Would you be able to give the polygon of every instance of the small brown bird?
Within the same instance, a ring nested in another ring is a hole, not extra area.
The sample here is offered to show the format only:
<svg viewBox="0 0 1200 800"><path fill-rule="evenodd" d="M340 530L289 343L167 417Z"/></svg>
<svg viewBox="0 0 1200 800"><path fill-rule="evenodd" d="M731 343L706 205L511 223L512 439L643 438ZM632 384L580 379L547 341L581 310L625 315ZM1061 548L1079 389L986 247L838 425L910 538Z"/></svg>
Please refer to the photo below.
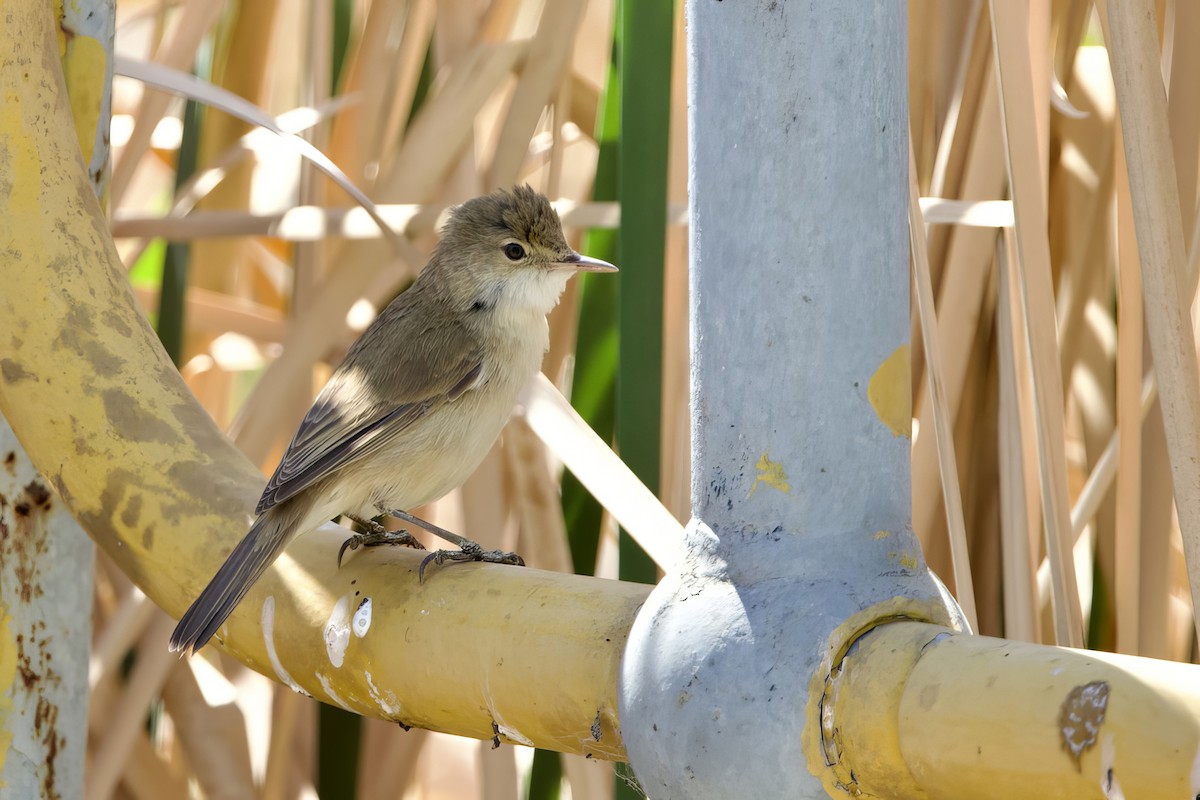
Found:
<svg viewBox="0 0 1200 800"><path fill-rule="evenodd" d="M388 532L371 519L386 513L425 527L462 549L432 553L421 566L422 573L429 560L477 560L513 564L523 563L517 554L483 550L478 544L411 517L405 510L437 499L466 480L490 449L509 416L521 387L535 373L548 346L547 313L556 305L569 278L577 271L614 272L612 264L580 255L567 245L558 216L545 197L526 186L475 198L454 209L430 261L410 288L397 297L360 336L310 408L256 505L257 520L179 622L170 639L170 650L198 650L213 636L252 585L292 539L342 514L369 528L343 545L420 544L406 531Z"/></svg>

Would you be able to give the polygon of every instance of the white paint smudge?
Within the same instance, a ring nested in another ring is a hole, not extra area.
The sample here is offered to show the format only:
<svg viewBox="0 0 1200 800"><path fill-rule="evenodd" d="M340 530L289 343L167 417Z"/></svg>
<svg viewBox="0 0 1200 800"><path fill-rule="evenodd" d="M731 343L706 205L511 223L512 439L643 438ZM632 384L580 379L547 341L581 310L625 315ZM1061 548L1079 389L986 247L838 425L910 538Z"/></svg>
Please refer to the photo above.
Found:
<svg viewBox="0 0 1200 800"><path fill-rule="evenodd" d="M350 597L343 596L338 599L333 608L324 629L324 638L328 656L331 663L335 668L340 668L344 662L345 653L350 640Z"/></svg>
<svg viewBox="0 0 1200 800"><path fill-rule="evenodd" d="M298 685L282 665L275 647L273 639L273 629L275 602L273 596L268 596L263 603L261 618L261 628L263 632L265 648L277 678L280 682L297 692L307 695L305 691Z"/></svg>
<svg viewBox="0 0 1200 800"><path fill-rule="evenodd" d="M346 711L352 710L348 706L333 689L329 680L325 675L318 672L314 673L328 697L335 703Z"/></svg>
<svg viewBox="0 0 1200 800"><path fill-rule="evenodd" d="M386 690L386 696L375 684L369 671L364 671L364 675L367 682L369 694L374 702L387 714L394 717L400 713L400 705L394 692L390 690Z"/></svg>
<svg viewBox="0 0 1200 800"><path fill-rule="evenodd" d="M353 615L352 624L352 631L356 637L361 638L365 636L371 625L372 619L372 601L370 596L362 599Z"/></svg>

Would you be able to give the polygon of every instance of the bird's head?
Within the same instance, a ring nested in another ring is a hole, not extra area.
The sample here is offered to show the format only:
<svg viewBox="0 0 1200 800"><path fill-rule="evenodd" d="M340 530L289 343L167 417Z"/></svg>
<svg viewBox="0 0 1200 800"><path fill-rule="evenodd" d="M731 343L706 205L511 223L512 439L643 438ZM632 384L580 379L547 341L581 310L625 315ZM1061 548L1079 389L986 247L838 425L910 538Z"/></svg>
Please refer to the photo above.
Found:
<svg viewBox="0 0 1200 800"><path fill-rule="evenodd" d="M455 208L443 230L434 261L454 288L455 298L477 309L528 309L546 313L556 305L568 279L577 271L614 272L617 268L607 262L581 255L567 244L558 215L546 197L527 186L518 186L511 190L501 190L470 200Z"/></svg>

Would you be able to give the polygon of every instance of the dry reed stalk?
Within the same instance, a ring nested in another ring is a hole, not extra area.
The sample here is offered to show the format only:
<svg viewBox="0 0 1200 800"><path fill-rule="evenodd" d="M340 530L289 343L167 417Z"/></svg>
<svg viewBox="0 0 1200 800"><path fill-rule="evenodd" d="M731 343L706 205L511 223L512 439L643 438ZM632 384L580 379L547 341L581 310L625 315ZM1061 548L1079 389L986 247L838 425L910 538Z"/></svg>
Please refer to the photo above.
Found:
<svg viewBox="0 0 1200 800"><path fill-rule="evenodd" d="M986 94L981 88L990 84L991 58L990 26L981 1L976 0L970 4L955 4L971 13L963 18L961 33L956 39L947 34L946 47L957 44L954 77L945 87L947 91L945 118L937 134L937 142L927 194L939 197L973 197L965 193L964 174L966 160L972 149L980 117L979 103L986 100ZM940 296L943 274L947 264L947 247L955 232L953 227L934 227L929 230L927 238L932 282ZM913 353L913 386L914 408L920 407L924 383L924 352L919 349ZM919 314L915 312L915 299L909 340L919 340ZM929 208L925 208L927 224L933 221Z"/></svg>
<svg viewBox="0 0 1200 800"><path fill-rule="evenodd" d="M999 528L996 516L997 501L995 487L998 480L998 406L999 378L995 354L994 323L997 294L993 281L989 280L984 295L965 373L958 418L953 422L955 452L968 454L973 468L964 471L960 465L959 474L977 609L981 632L988 635L1000 631L1001 605L999 591L1000 583L998 550Z"/></svg>
<svg viewBox="0 0 1200 800"><path fill-rule="evenodd" d="M521 546L527 564L532 567L563 572L574 572L556 482L547 463L545 447L530 428L524 418L516 417L510 421L505 430L502 454L505 460L506 489L512 500L521 535Z"/></svg>
<svg viewBox="0 0 1200 800"><path fill-rule="evenodd" d="M406 731L393 723L375 719L364 719L362 745L359 764L359 800L395 800L404 788L412 785L418 761L429 738L439 735L420 729Z"/></svg>
<svg viewBox="0 0 1200 800"><path fill-rule="evenodd" d="M1191 237L1196 208L1198 168L1200 162L1200 97L1200 49L1195 46L1200 36L1200 4L1183 2L1171 3L1171 13L1166 15L1164 37L1171 43L1169 61L1164 52L1164 63L1169 69L1167 116L1179 198L1179 210L1183 228L1185 250L1194 241Z"/></svg>
<svg viewBox="0 0 1200 800"><path fill-rule="evenodd" d="M1168 129L1168 116L1158 59L1158 48L1153 29L1153 17L1146 18L1147 7L1107 3L1110 56L1121 116L1145 302L1152 311L1145 316L1158 380L1172 474L1194 608L1200 608L1200 371L1197 367L1193 332L1183 303L1191 296L1183 270L1186 260L1178 189Z"/></svg>
<svg viewBox="0 0 1200 800"><path fill-rule="evenodd" d="M606 510L613 515L662 570L668 568L682 539L682 526L619 458L595 433L545 377L539 374L525 388L519 400L531 428L545 444L579 480Z"/></svg>
<svg viewBox="0 0 1200 800"><path fill-rule="evenodd" d="M1041 180L1043 203L1047 200L1049 193L1050 94L1053 81L1050 40L1051 0L1030 0L1015 6L1014 20L1019 15L1025 17L1022 27L1027 31L1027 61L1031 74L1027 107L1031 109L1036 125L1037 159L1037 172ZM1015 50L1009 53L1015 57Z"/></svg>
<svg viewBox="0 0 1200 800"><path fill-rule="evenodd" d="M1133 236L1133 221L1124 151L1118 131L1118 146L1115 154L1117 178L1116 200L1118 277L1117 308L1119 323L1117 362L1117 411L1119 460L1116 468L1115 573L1116 646L1118 652L1140 655L1142 551L1139 534L1142 475L1141 465L1143 408L1140 395L1144 344L1143 336L1144 318L1143 295L1136 243Z"/></svg>
<svg viewBox="0 0 1200 800"><path fill-rule="evenodd" d="M361 91L367 99L361 119L348 119L343 125L335 126L331 145L332 155L349 163L363 180L370 184L393 156L407 134L418 84L430 45L438 12L434 0L419 0L409 3L386 0L372 3L359 46L349 53L345 69L347 75L345 91ZM398 38L394 35L397 26L403 31Z"/></svg>
<svg viewBox="0 0 1200 800"><path fill-rule="evenodd" d="M1073 496L1088 470L1093 474L1115 432L1116 412L1115 364L1117 323L1112 310L1115 287L1112 220L1115 132L1115 101L1104 52L1091 47L1069 60L1076 64L1069 95L1064 101L1079 112L1057 114L1053 149L1057 154L1051 180L1052 254L1058 273L1058 309L1062 380L1068 392L1067 408L1073 422L1067 441L1082 454L1069 471ZM1088 526L1096 545L1097 574L1105 587L1104 597L1113 597L1115 562L1115 498L1106 485L1082 523L1077 514L1085 499L1079 495L1072 512L1072 532L1077 545L1082 526ZM1107 649L1113 647L1113 628L1108 610L1104 610L1091 621L1092 645ZM1081 603L1090 602L1090 595L1081 584ZM1086 484L1095 485L1089 475Z"/></svg>
<svg viewBox="0 0 1200 800"><path fill-rule="evenodd" d="M947 414L939 348L939 331L936 317L925 238L925 226L920 210L915 155L911 145L909 151L909 222L913 272L917 289L917 304L920 315L930 398L947 521L956 595L965 616L973 630L979 630L958 472L950 421Z"/></svg>
<svg viewBox="0 0 1200 800"><path fill-rule="evenodd" d="M563 773L570 787L572 800L608 800L615 796L615 772L611 765L599 763L596 760L573 754L562 754Z"/></svg>
<svg viewBox="0 0 1200 800"><path fill-rule="evenodd" d="M188 796L189 789L187 777L179 770L167 765L152 746L144 732L139 732L130 753L126 769L114 793L119 797L137 800L162 800L162 798L183 798Z"/></svg>
<svg viewBox="0 0 1200 800"><path fill-rule="evenodd" d="M108 800L127 768L130 756L142 731L149 705L160 691L169 671L177 665L177 660L163 645L174 626L174 621L159 611L147 628L138 645L138 657L119 697L115 698L109 713L105 715L103 735L94 749L86 782L85 793L86 800Z"/></svg>
<svg viewBox="0 0 1200 800"><path fill-rule="evenodd" d="M272 307L243 298L195 287L188 290L186 300L186 315L189 327L214 337L223 332L232 331L263 343L278 342L282 340L286 323L281 312ZM143 288L135 290L143 309L149 309L157 306L157 292Z"/></svg>
<svg viewBox="0 0 1200 800"><path fill-rule="evenodd" d="M687 521L691 511L691 425L690 402L689 260L688 229L673 223L669 209L665 251L663 290L663 370L662 374L660 476L659 496L666 507L678 521ZM687 94L687 53L683 5L678 3L674 29L671 94L672 98L668 147L667 196L671 208L687 207L688 145L687 105L685 101Z"/></svg>
<svg viewBox="0 0 1200 800"><path fill-rule="evenodd" d="M240 6L217 27L211 82L259 106L263 105L268 64L280 68L269 59L272 49L262 43L263 32L272 31L280 0L268 1ZM189 253L188 275L189 285L233 296L245 296L246 286L240 279L249 260L247 245L244 239L200 240L193 243ZM210 164L239 142L248 130L246 122L209 108L200 132L198 163ZM250 208L253 162L243 161L226 173L225 177L199 204L201 208L238 210ZM229 421L233 375L215 363L192 383L202 404L223 428ZM185 337L182 357L184 361L207 352L212 339L192 328Z"/></svg>
<svg viewBox="0 0 1200 800"><path fill-rule="evenodd" d="M940 340L948 413L952 420L957 420L971 349L979 326L995 240L995 231L956 227L950 230L943 257L940 282L937 287ZM1001 195L1004 186L1003 152L994 82L990 69L984 72L989 78L981 87L983 98L976 106L978 117L969 129L973 133L965 150L958 197L965 200L991 200ZM952 570L944 533L936 450L932 437L918 436L914 442L912 461L913 503L913 524L931 567L940 574L949 574ZM914 378L914 387L920 385L923 389L914 392L914 409L919 431L932 431L932 415L927 395L919 378ZM960 117L958 130L966 131ZM937 270L931 261L931 273Z"/></svg>
<svg viewBox="0 0 1200 800"><path fill-rule="evenodd" d="M165 37L157 43L154 61L178 69L186 69L194 60L201 41L216 22L224 5L220 0L185 0L170 28L169 40ZM129 139L115 163L109 186L109 200L113 208L119 207L138 167L149 149L153 131L166 112L171 99L169 95L148 89L142 93L134 119L134 127Z"/></svg>
<svg viewBox="0 0 1200 800"><path fill-rule="evenodd" d="M479 790L478 797L499 800L517 800L519 796L520 784L518 777L514 747L493 749L491 742L481 741L475 744L478 750Z"/></svg>
<svg viewBox="0 0 1200 800"><path fill-rule="evenodd" d="M508 186L516 181L526 156L529 142L546 105L550 102L564 65L569 63L570 48L583 13L584 0L560 0L545 6L533 37L499 134L490 166L485 168L485 184L491 186Z"/></svg>
<svg viewBox="0 0 1200 800"><path fill-rule="evenodd" d="M1044 519L1054 595L1054 617L1057 643L1077 647L1083 644L1083 627L1070 541L1069 500L1067 493L1067 468L1064 448L1063 399L1053 303L1054 296L1046 225L1047 215L1035 136L1036 116L1029 103L1033 96L1029 46L1020 7L991 0L994 43L1007 146L1007 160L1016 216L1016 256L1031 355Z"/></svg>
<svg viewBox="0 0 1200 800"><path fill-rule="evenodd" d="M113 237L158 237L173 241L186 241L208 237L248 236L269 237L287 242L313 241L324 238L379 239L380 234L377 226L364 209L356 208L297 205L272 212L260 213L245 211L196 211L180 217L122 211L115 214L112 226ZM921 205L928 224L958 225L987 228L1012 226L1011 204L1007 201L958 201L941 198L921 198ZM381 204L375 208L397 233L418 239L430 235L443 219L449 206L445 204ZM617 228L620 216L619 204L614 202L578 202L560 197L555 202L565 228ZM668 225L686 228L689 219L685 200L668 206ZM378 268L386 273L386 264Z"/></svg>
<svg viewBox="0 0 1200 800"><path fill-rule="evenodd" d="M235 689L212 666L202 659L192 659L171 669L162 688L162 698L173 723L175 736L187 761L189 772L195 776L206 797L253 798L256 793L251 771L245 718L234 702ZM205 685L203 689L200 680L202 673Z"/></svg>
<svg viewBox="0 0 1200 800"><path fill-rule="evenodd" d="M119 606L103 621L103 625L95 625L88 677L89 687L94 690L101 681L111 678L135 641L139 639L152 618L157 607L135 586L121 601Z"/></svg>
<svg viewBox="0 0 1200 800"><path fill-rule="evenodd" d="M1179 195L1180 214L1183 223L1184 245L1188 252L1187 274L1191 276L1191 285L1195 286L1196 267L1200 252L1197 246L1197 232L1200 228L1200 205L1196 204L1197 188L1197 164L1200 159L1197 143L1200 139L1200 83L1196 70L1200 68L1200 53L1194 45L1200 35L1200 8L1196 4L1176 3L1171 5L1164 21L1164 64L1169 63L1170 69L1167 87L1168 95L1168 116ZM1194 650L1190 632L1181 635L1174 650L1178 659L1190 659ZM1170 591L1176 599L1185 594L1187 582L1173 579ZM1172 605L1186 620L1189 616L1183 601ZM1200 341L1200 329L1193 323L1194 348ZM1173 538L1173 546L1182 542Z"/></svg>
<svg viewBox="0 0 1200 800"><path fill-rule="evenodd" d="M1012 260L1011 230L997 240L998 289L997 330L999 385L999 484L1004 636L1022 641L1041 642L1041 635L1034 577L1034 550L1030 543L1040 540L1040 515L1037 508L1038 490L1036 471L1032 397L1028 382L1028 360L1023 336L1024 322L1017 296L1019 292Z"/></svg>
<svg viewBox="0 0 1200 800"><path fill-rule="evenodd" d="M311 713L311 705L301 695L281 685L275 687L266 767L261 790L262 800L282 800L288 796L289 775L294 772L291 756L296 736L298 719L302 712Z"/></svg>

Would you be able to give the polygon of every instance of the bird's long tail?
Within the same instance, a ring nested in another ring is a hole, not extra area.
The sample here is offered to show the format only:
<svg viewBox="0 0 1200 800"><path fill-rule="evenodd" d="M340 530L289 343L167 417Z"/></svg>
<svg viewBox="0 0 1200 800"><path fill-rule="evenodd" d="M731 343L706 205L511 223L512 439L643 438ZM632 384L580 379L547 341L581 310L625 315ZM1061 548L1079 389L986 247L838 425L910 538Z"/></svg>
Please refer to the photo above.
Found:
<svg viewBox="0 0 1200 800"><path fill-rule="evenodd" d="M195 652L205 645L225 621L250 588L280 553L295 531L298 515L284 506L276 506L260 516L180 620L170 639L170 650Z"/></svg>

